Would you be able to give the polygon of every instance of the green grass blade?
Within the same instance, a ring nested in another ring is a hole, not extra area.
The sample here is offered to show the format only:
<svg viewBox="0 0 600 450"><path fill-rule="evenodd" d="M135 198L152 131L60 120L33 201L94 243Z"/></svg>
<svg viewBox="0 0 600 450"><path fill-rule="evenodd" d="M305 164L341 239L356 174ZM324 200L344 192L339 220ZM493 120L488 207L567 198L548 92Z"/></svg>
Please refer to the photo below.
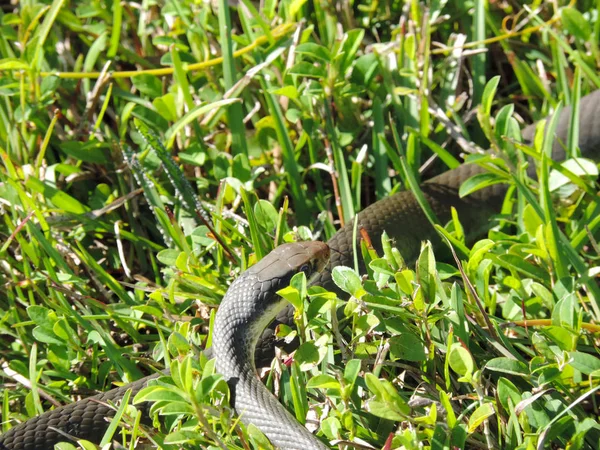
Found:
<svg viewBox="0 0 600 450"><path fill-rule="evenodd" d="M223 56L223 69L225 89L229 90L233 87L237 80L236 75L235 61L233 55L233 47L231 30L232 30L229 6L228 0L219 0L218 5L218 12L221 48ZM233 141L233 153L248 155L248 151L246 143L245 127L243 121L243 114L242 105L238 103L228 105L228 119Z"/></svg>

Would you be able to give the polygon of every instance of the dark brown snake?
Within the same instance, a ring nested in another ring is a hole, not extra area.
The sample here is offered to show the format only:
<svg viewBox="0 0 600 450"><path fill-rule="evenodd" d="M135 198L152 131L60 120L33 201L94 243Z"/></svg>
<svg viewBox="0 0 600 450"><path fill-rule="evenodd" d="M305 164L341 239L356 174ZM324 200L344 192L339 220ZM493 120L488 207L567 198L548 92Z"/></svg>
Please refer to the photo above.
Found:
<svg viewBox="0 0 600 450"><path fill-rule="evenodd" d="M261 332L281 309L278 320L289 322L290 310L274 292L288 283L294 273L301 271L313 276L313 283L331 288L331 269L338 265L353 266L353 224L351 223L333 236L326 245L318 242L291 244L279 247L233 282L220 306L215 322L213 342L218 371L226 378L232 390L233 405L244 421L254 423L270 438L274 445L284 449L324 449L328 448L297 422L262 385L256 376L253 361L254 348ZM103 436L114 411L106 402L117 402L128 388L134 396L152 376L117 389L55 409L16 426L0 437L0 450L49 450L58 442L65 441L70 436L98 443ZM473 238L490 227L489 218L498 211L507 189L505 185L493 185L461 199L458 195L458 189L465 180L485 170L475 165L463 165L421 184L421 188L432 209L443 224L451 219L451 207L456 208L462 223ZM362 211L358 216L359 226L369 234L376 249L381 251L378 237L385 229L407 262L415 262L422 240L429 240L438 246L440 239L410 192L402 192L379 201ZM580 106L579 146L584 157L600 160L600 90L582 98ZM553 160L559 161L564 159L563 145L567 139L571 109L565 108L559 118L553 150ZM529 126L522 131L527 143L533 139L534 126ZM330 247L331 258L326 266Z"/></svg>

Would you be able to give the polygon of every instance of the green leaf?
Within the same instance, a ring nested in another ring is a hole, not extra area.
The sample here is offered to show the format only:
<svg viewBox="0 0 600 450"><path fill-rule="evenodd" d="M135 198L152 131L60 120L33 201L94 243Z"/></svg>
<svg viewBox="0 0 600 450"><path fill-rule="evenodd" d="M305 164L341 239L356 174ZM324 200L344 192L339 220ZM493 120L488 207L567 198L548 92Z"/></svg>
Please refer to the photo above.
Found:
<svg viewBox="0 0 600 450"><path fill-rule="evenodd" d="M66 342L68 342L71 337L75 338L76 335L73 329L69 325L67 321L64 318L59 320L54 324L53 331L58 338Z"/></svg>
<svg viewBox="0 0 600 450"><path fill-rule="evenodd" d="M338 54L335 55L335 59L340 61L339 68L340 73L345 74L352 64L359 49L365 34L365 29L358 28L349 31L345 33L342 39L342 45Z"/></svg>
<svg viewBox="0 0 600 450"><path fill-rule="evenodd" d="M132 82L135 88L139 90L143 94L151 98L156 98L162 96L162 84L161 80L157 76L148 74L142 74L132 78Z"/></svg>
<svg viewBox="0 0 600 450"><path fill-rule="evenodd" d="M231 168L231 172L233 177L238 180L244 183L251 181L252 177L250 163L247 156L243 154L238 154L234 156Z"/></svg>
<svg viewBox="0 0 600 450"><path fill-rule="evenodd" d="M123 7L120 0L113 0L112 5L113 16L112 17L112 29L111 36L110 47L107 53L107 58L114 58L117 54L122 37L122 30L121 28L123 16Z"/></svg>
<svg viewBox="0 0 600 450"><path fill-rule="evenodd" d="M469 433L475 432L478 427L488 418L495 414L495 411L492 403L484 403L477 408L470 417L469 420L468 429Z"/></svg>
<svg viewBox="0 0 600 450"><path fill-rule="evenodd" d="M563 162L561 166L569 171L578 177L585 177L595 179L598 177L598 168L595 162L584 158L573 158ZM556 170L552 170L549 177L548 186L550 191L553 192L557 190L561 187L570 183L572 181L565 175Z"/></svg>
<svg viewBox="0 0 600 450"><path fill-rule="evenodd" d="M194 415L195 411L192 405L188 402L183 402L172 401L160 406L160 414L163 415L182 415L180 414Z"/></svg>
<svg viewBox="0 0 600 450"><path fill-rule="evenodd" d="M64 345L66 341L58 336L51 330L46 329L41 327L35 327L32 332L33 336L37 341L46 343L51 344Z"/></svg>
<svg viewBox="0 0 600 450"><path fill-rule="evenodd" d="M250 438L254 445L254 448L259 449L269 449L273 447L270 442L261 430L253 424L250 424L247 428Z"/></svg>
<svg viewBox="0 0 600 450"><path fill-rule="evenodd" d="M289 5L290 17L296 17L299 12L301 12L301 10L304 5L307 1L308 0L292 0Z"/></svg>
<svg viewBox="0 0 600 450"><path fill-rule="evenodd" d="M57 319L55 313L47 308L39 305L32 305L27 308L27 314L34 323L39 326L48 330L52 330Z"/></svg>
<svg viewBox="0 0 600 450"><path fill-rule="evenodd" d="M511 407L508 402L509 397L512 402L513 409L521 400L521 394L517 387L511 381L504 377L500 377L497 384L498 390L498 398L503 407L507 411L509 411Z"/></svg>
<svg viewBox="0 0 600 450"><path fill-rule="evenodd" d="M600 359L590 354L575 351L569 353L569 359L568 363L573 367L581 372L586 375L590 375L592 373L600 370Z"/></svg>
<svg viewBox="0 0 600 450"><path fill-rule="evenodd" d="M391 407L389 403L375 400L368 401L368 406L369 412L378 417L389 420L393 421L397 421L401 422L405 420L407 416L397 411L395 408Z"/></svg>
<svg viewBox="0 0 600 450"><path fill-rule="evenodd" d="M416 269L417 281L421 287L427 302L432 302L435 300L436 288L436 274L435 270L436 264L435 258L432 247L431 242L427 241L422 246L421 251L416 264ZM417 303L414 308L420 309Z"/></svg>
<svg viewBox="0 0 600 450"><path fill-rule="evenodd" d="M41 66L46 40L59 13L65 2L65 0L54 0L44 19L42 24L37 33L37 41L34 50L31 67L34 70L39 70Z"/></svg>
<svg viewBox="0 0 600 450"><path fill-rule="evenodd" d="M160 262L166 266L175 267L177 259L182 251L174 249L166 249L161 251L157 254L157 258Z"/></svg>
<svg viewBox="0 0 600 450"><path fill-rule="evenodd" d="M393 385L388 380L379 379L371 373L366 373L365 380L368 388L374 394L375 398L368 403L369 411L376 416L391 420L403 421L410 412L410 408L398 393Z"/></svg>
<svg viewBox="0 0 600 450"><path fill-rule="evenodd" d="M411 295L414 290L415 286L413 284L415 281L415 273L411 270L406 269L400 272L394 274L394 277L399 289L401 290L403 294L407 295Z"/></svg>
<svg viewBox="0 0 600 450"><path fill-rule="evenodd" d="M325 62L329 62L331 58L329 51L323 46L312 42L309 42L298 45L295 50L296 53L306 55L311 57L315 59L319 59Z"/></svg>
<svg viewBox="0 0 600 450"><path fill-rule="evenodd" d="M567 31L581 41L586 42L590 38L591 30L589 23L580 12L576 8L570 7L566 7L561 9L561 21Z"/></svg>
<svg viewBox="0 0 600 450"><path fill-rule="evenodd" d="M235 99L226 99L206 104L199 105L187 113L167 130L165 134L166 141L165 145L167 148L171 148L176 138L177 134L194 121L203 115L210 111L211 112L232 104L237 102L240 100L233 98Z"/></svg>
<svg viewBox="0 0 600 450"><path fill-rule="evenodd" d="M462 345L458 343L454 343L451 347L448 355L450 368L463 377L469 377L472 375L475 368L475 364L471 355L469 351L462 346Z"/></svg>
<svg viewBox="0 0 600 450"><path fill-rule="evenodd" d="M320 423L320 428L329 440L339 439L341 435L340 436L340 432L343 428L339 420L335 417L328 417Z"/></svg>
<svg viewBox="0 0 600 450"><path fill-rule="evenodd" d="M578 325L579 317L579 301L577 295L570 293L558 301L552 312L552 325L559 327L565 327L571 330L575 330Z"/></svg>
<svg viewBox="0 0 600 450"><path fill-rule="evenodd" d="M426 360L425 346L421 339L413 334L409 333L401 333L400 335L391 337L389 341L390 349L390 353L393 359L398 359L410 361L422 362Z"/></svg>
<svg viewBox="0 0 600 450"><path fill-rule="evenodd" d="M576 348L579 337L579 334L572 331L561 326L552 326L543 328L543 333L562 350L567 351L572 351Z"/></svg>
<svg viewBox="0 0 600 450"><path fill-rule="evenodd" d="M448 438L449 438L446 427L442 427L440 424L436 424L433 435L431 441L431 445L430 450L440 450L450 448L447 445Z"/></svg>
<svg viewBox="0 0 600 450"><path fill-rule="evenodd" d="M85 450L97 450L98 446L90 441L79 439L77 441L78 447L66 442L59 443L54 445L54 450L76 450L82 448Z"/></svg>
<svg viewBox="0 0 600 450"><path fill-rule="evenodd" d="M305 342L299 346L295 353L295 359L300 365L302 370L314 367L314 365L318 364L320 360L320 353L318 347L312 342Z"/></svg>
<svg viewBox="0 0 600 450"><path fill-rule="evenodd" d="M42 194L47 199L52 202L53 205L63 210L64 212L76 214L84 214L90 211L90 208L84 205L73 197L63 191L49 185L32 176L30 176L25 183L25 186L33 191Z"/></svg>
<svg viewBox="0 0 600 450"><path fill-rule="evenodd" d="M180 402L189 402L184 392L183 392L174 386L151 385L144 388L134 397L134 405L145 401L149 401Z"/></svg>
<svg viewBox="0 0 600 450"><path fill-rule="evenodd" d="M303 299L299 290L291 285L277 291L277 294L292 304L295 308L299 310L303 310ZM300 274L296 274L293 276L301 275L305 275L302 273Z"/></svg>
<svg viewBox="0 0 600 450"><path fill-rule="evenodd" d="M332 278L334 282L339 288L348 293L358 298L361 292L364 292L361 280L357 273L352 269L347 267L341 266L335 266L332 272Z"/></svg>
<svg viewBox="0 0 600 450"><path fill-rule="evenodd" d="M163 96L157 97L152 101L153 105L160 115L167 120L172 122L176 121L178 116L177 112L176 101L175 95L172 93L168 93Z"/></svg>
<svg viewBox="0 0 600 450"><path fill-rule="evenodd" d="M196 393L196 397L197 401L201 402L206 400L213 391L217 389L217 387L223 383L227 384L226 383L222 376L218 374L211 374L213 375L204 376L201 381L198 385Z"/></svg>
<svg viewBox="0 0 600 450"><path fill-rule="evenodd" d="M503 267L516 270L526 276L545 281L549 278L548 272L542 268L534 265L526 261L521 257L509 254L502 254L494 258L494 260L502 264Z"/></svg>
<svg viewBox="0 0 600 450"><path fill-rule="evenodd" d="M174 332L169 335L168 340L168 345L170 350L172 354L177 355L186 355L191 349L190 344L184 336L177 332Z"/></svg>
<svg viewBox="0 0 600 450"><path fill-rule="evenodd" d="M527 366L523 363L514 359L509 358L505 357L500 357L489 360L485 365L485 369L497 372L505 373L510 375L525 376L529 376L529 371Z"/></svg>
<svg viewBox="0 0 600 450"><path fill-rule="evenodd" d="M377 55L373 53L369 53L360 56L354 63L351 75L351 81L359 85L368 86L371 82L373 78L378 72L379 66L377 59Z"/></svg>
<svg viewBox="0 0 600 450"><path fill-rule="evenodd" d="M178 153L179 160L184 163L198 166L202 166L205 164L207 157L207 153L199 144L193 143L187 148L182 152Z"/></svg>
<svg viewBox="0 0 600 450"><path fill-rule="evenodd" d="M332 376L325 374L321 374L316 376L315 376L310 379L307 384L307 388L335 389L340 389L340 385L339 381Z"/></svg>
<svg viewBox="0 0 600 450"><path fill-rule="evenodd" d="M358 359L352 359L346 363L344 371L344 375L343 377L345 382L349 385L353 385L357 378L361 368L361 361Z"/></svg>
<svg viewBox="0 0 600 450"><path fill-rule="evenodd" d="M527 231L531 236L535 236L538 229L544 223L540 217L536 212L535 208L530 204L526 204L523 210L522 218L524 226Z"/></svg>
<svg viewBox="0 0 600 450"><path fill-rule="evenodd" d="M293 66L288 70L288 74L311 78L320 79L326 78L326 72L323 66L317 66L311 63L305 62L299 62Z"/></svg>
<svg viewBox="0 0 600 450"><path fill-rule="evenodd" d="M483 93L480 107L485 117L489 118L494 97L501 77L499 76L495 76L486 83Z"/></svg>
<svg viewBox="0 0 600 450"><path fill-rule="evenodd" d="M446 412L447 416L447 423L448 427L453 428L456 423L456 416L453 409L449 394L442 390L439 390L438 392L441 404L444 408Z"/></svg>
<svg viewBox="0 0 600 450"><path fill-rule="evenodd" d="M63 142L60 147L62 151L76 160L86 162L98 164L105 164L109 162L108 146L104 143L93 141L84 143L75 141L70 141L68 142Z"/></svg>
<svg viewBox="0 0 600 450"><path fill-rule="evenodd" d="M106 49L108 37L108 33L104 32L96 39L90 47L85 57L83 66L83 70L87 72L94 71L95 67L102 55Z"/></svg>
<svg viewBox="0 0 600 450"><path fill-rule="evenodd" d="M204 439L203 434L189 430L178 430L167 435L164 440L165 443L175 445L186 444L190 442L201 441Z"/></svg>
<svg viewBox="0 0 600 450"><path fill-rule="evenodd" d="M276 228L279 221L279 215L277 211L273 205L269 202L265 200L261 199L254 205L254 213L256 218L259 225L264 231L268 233L272 233Z"/></svg>
<svg viewBox="0 0 600 450"><path fill-rule="evenodd" d="M494 173L486 172L475 175L471 177L461 184L459 191L459 196L462 198L478 190L497 184L502 183L506 181L506 179Z"/></svg>
<svg viewBox="0 0 600 450"><path fill-rule="evenodd" d="M0 60L0 71L17 70L29 70L29 64L16 58L5 58Z"/></svg>
<svg viewBox="0 0 600 450"><path fill-rule="evenodd" d="M386 258L377 258L370 261L369 266L374 272L390 276L394 276L395 272L391 266Z"/></svg>
<svg viewBox="0 0 600 450"><path fill-rule="evenodd" d="M510 121L513 120L512 117L514 110L514 104L507 104L509 105L504 105L496 115L495 126L495 136L497 140L500 145L507 145L503 143L503 136L506 136L509 132Z"/></svg>
<svg viewBox="0 0 600 450"><path fill-rule="evenodd" d="M277 89L273 89L269 91L271 93L279 96L283 96L287 97L291 99L297 99L299 95L298 91L296 87L292 85L288 85ZM256 125L258 131L258 121ZM270 121L272 122L272 118Z"/></svg>

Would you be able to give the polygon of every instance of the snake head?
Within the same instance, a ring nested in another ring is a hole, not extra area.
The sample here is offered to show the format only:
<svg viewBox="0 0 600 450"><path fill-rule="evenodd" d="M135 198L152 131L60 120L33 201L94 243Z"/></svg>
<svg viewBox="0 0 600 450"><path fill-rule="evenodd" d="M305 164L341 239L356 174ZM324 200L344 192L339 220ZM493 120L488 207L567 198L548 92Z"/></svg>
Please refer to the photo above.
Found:
<svg viewBox="0 0 600 450"><path fill-rule="evenodd" d="M301 272L305 273L307 279L322 271L329 261L330 250L327 244L317 241L305 241L301 242L283 244L275 249L255 265L249 269L247 273L255 275L260 282L266 282L271 281L272 285L280 284L279 288L285 287L294 275Z"/></svg>
<svg viewBox="0 0 600 450"><path fill-rule="evenodd" d="M326 243L314 241L301 242L284 244L276 248L257 263L244 272L238 279L233 282L222 302L217 314L217 321L221 316L226 324L229 317L239 317L239 324L253 328L252 335L260 328L260 333L265 327L285 305L286 301L277 295L277 291L289 285L291 278L296 274L302 272L309 278L319 273L327 264L329 260L329 248Z"/></svg>

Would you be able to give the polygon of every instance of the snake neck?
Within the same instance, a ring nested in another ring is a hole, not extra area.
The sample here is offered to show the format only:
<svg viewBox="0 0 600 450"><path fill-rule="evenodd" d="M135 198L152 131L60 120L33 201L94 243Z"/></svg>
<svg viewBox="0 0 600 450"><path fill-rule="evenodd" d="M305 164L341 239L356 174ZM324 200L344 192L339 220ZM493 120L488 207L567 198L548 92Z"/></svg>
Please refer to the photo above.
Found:
<svg viewBox="0 0 600 450"><path fill-rule="evenodd" d="M233 377L255 377L254 351L259 338L262 332L273 319L285 306L285 301L273 293L273 289L265 289L264 282L253 275L247 275L239 278L232 283L217 312L214 325L213 336L214 353L217 358L216 365L217 371L223 375L226 380Z"/></svg>

